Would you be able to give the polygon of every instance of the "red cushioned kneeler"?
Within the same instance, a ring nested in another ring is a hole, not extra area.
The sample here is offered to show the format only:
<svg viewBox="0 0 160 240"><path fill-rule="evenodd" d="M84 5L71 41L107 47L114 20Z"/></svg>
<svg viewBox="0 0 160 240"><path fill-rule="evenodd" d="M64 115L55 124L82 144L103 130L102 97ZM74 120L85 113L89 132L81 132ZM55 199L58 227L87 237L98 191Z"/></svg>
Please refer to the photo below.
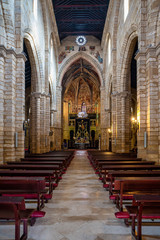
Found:
<svg viewBox="0 0 160 240"><path fill-rule="evenodd" d="M130 217L128 212L116 212L115 214L116 218L124 219L125 218L130 218Z"/></svg>

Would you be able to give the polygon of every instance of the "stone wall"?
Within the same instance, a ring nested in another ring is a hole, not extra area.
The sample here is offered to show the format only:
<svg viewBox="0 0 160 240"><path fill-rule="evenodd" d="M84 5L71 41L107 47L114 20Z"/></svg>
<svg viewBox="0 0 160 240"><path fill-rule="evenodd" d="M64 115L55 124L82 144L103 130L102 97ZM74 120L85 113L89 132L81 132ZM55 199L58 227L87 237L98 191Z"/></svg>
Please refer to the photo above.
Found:
<svg viewBox="0 0 160 240"><path fill-rule="evenodd" d="M12 161L17 160L24 156L24 139L23 122L25 118L25 64L26 58L23 53L23 41L25 41L31 66L31 86L30 99L31 114L30 125L31 133L30 145L32 153L42 153L50 150L50 139L49 135L50 131L50 105L49 82L50 47L51 37L54 43L54 48L57 49L59 45L58 31L57 30L51 0L43 1L37 0L37 7L36 11L33 4L36 0L32 1L8 0L2 0L0 4L0 74L1 76L0 87L0 159L1 163L9 160ZM15 147L15 135L18 136L18 145ZM56 60L53 62L57 62L57 55L56 51L54 57ZM57 73L53 73L56 75L51 78L55 79Z"/></svg>
<svg viewBox="0 0 160 240"><path fill-rule="evenodd" d="M138 52L136 56L137 64L137 116L139 123L138 137L137 141L138 155L139 156L145 159L153 159L159 162L159 95L159 76L159 45L158 36L160 40L159 25L160 6L159 1L153 0L129 0L129 11L126 19L124 22L124 1L111 1L109 7L108 16L106 20L105 28L102 41L102 45L104 52L105 60L104 68L106 88L106 99L109 94L109 85L112 78L112 124L112 148L114 152L130 152L130 147L126 144L130 142L130 82L130 61L135 43L138 38ZM109 35L111 39L112 58L110 67L107 64L107 44ZM144 146L144 133L147 132L147 147ZM127 93L129 97L119 97L124 95Z"/></svg>

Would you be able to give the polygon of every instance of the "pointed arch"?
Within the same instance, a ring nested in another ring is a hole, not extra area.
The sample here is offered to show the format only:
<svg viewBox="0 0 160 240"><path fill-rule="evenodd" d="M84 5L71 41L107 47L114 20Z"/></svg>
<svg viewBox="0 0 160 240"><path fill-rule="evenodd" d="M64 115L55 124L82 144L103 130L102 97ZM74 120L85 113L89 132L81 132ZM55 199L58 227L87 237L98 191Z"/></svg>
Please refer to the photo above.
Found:
<svg viewBox="0 0 160 240"><path fill-rule="evenodd" d="M24 35L24 40L29 54L31 58L32 67L32 71L33 75L34 75L32 84L33 84L32 92L41 92L42 90L42 84L44 80L44 76L43 69L42 60L41 62L39 51L40 53L40 49L37 45L37 43L35 43L32 32L30 29L26 29Z"/></svg>
<svg viewBox="0 0 160 240"><path fill-rule="evenodd" d="M131 59L132 52L131 49L133 47L134 41L136 41L138 38L137 26L136 25L132 25L130 29L127 32L124 37L123 45L122 45L120 53L121 55L120 60L118 64L119 66L117 70L117 90L118 92L122 92L125 91L125 87L126 79L125 75L126 73L129 59Z"/></svg>
<svg viewBox="0 0 160 240"><path fill-rule="evenodd" d="M103 73L101 68L97 62L89 55L83 52L79 52L77 53L65 61L65 62L61 67L59 71L58 80L57 84L60 86L61 86L63 77L69 67L76 61L81 58L85 60L91 64L94 68L98 75L100 82L101 86L105 85L104 84Z"/></svg>

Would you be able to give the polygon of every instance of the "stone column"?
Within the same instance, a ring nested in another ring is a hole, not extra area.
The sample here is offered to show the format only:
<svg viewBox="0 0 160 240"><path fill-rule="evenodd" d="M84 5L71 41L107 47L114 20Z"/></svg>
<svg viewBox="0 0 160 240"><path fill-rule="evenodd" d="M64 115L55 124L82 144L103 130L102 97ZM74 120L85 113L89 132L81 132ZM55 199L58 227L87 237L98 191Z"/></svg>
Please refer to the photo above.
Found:
<svg viewBox="0 0 160 240"><path fill-rule="evenodd" d="M46 99L45 94L41 94L40 101L40 152L43 153L45 152L45 147L47 146L47 142L48 140L46 134L47 134L45 130L46 114Z"/></svg>
<svg viewBox="0 0 160 240"><path fill-rule="evenodd" d="M111 98L112 110L112 124L111 122L112 128L112 152L116 152L117 150L117 92L112 92Z"/></svg>
<svg viewBox="0 0 160 240"><path fill-rule="evenodd" d="M56 150L60 150L61 149L62 141L62 87L58 86L56 88L56 97L57 101L56 108L57 106L57 111L55 115L56 115L55 123L54 127L55 125L55 142Z"/></svg>
<svg viewBox="0 0 160 240"><path fill-rule="evenodd" d="M55 110L51 110L50 113L50 149L51 151L55 150L56 147L55 142L55 124L56 114Z"/></svg>
<svg viewBox="0 0 160 240"><path fill-rule="evenodd" d="M148 135L147 154L147 159L149 160L153 160L158 162L159 153L158 155L159 150L158 143L158 136L159 134L158 130L159 125L158 121L159 101L159 96L158 98L159 93L158 86L159 88L158 69L158 63L156 53L156 48L154 47L150 47L147 49L146 56L146 71L147 85L148 97L147 118L147 131Z"/></svg>
<svg viewBox="0 0 160 240"><path fill-rule="evenodd" d="M101 87L100 91L101 91L100 95L101 97L101 114L100 119L101 123L100 121L101 127L101 150L106 150L107 148L107 133L106 135L107 129L107 118L105 109L106 105L106 94L105 87Z"/></svg>
<svg viewBox="0 0 160 240"><path fill-rule="evenodd" d="M40 103L41 93L37 93L35 92L31 94L31 141L31 152L34 153L40 153L40 129L41 125L40 124Z"/></svg>
<svg viewBox="0 0 160 240"><path fill-rule="evenodd" d="M47 146L45 148L45 152L49 152L50 150L50 127L51 125L50 120L51 122L50 115L50 95L46 95L46 118L45 127L45 131L47 134L46 133L47 141Z"/></svg>
<svg viewBox="0 0 160 240"><path fill-rule="evenodd" d="M2 164L4 159L3 160L4 154L4 67L5 61L4 59L6 55L5 50L0 48L0 80L1 78L0 83L0 116L1 114L0 121L0 164Z"/></svg>
<svg viewBox="0 0 160 240"><path fill-rule="evenodd" d="M159 101L158 116L158 129L159 127L158 133L159 131L158 140L158 164L160 164L160 101ZM160 79L160 43L159 43L156 49L156 53L158 62L158 79ZM159 94L158 94L160 97L160 80L158 83L158 88Z"/></svg>
<svg viewBox="0 0 160 240"><path fill-rule="evenodd" d="M15 91L16 97L16 101L15 112L16 110L15 117L15 132L19 133L18 134L18 145L15 152L16 160L20 160L19 159L24 157L24 137L23 124L25 113L25 108L24 110L25 102L25 64L26 58L23 54L19 54L17 55L16 74L16 93Z"/></svg>
<svg viewBox="0 0 160 240"><path fill-rule="evenodd" d="M16 56L14 51L12 50L6 50L7 56L6 54L5 63L5 71L4 80L5 84L4 89L4 161L14 161L15 159L15 149L16 151L15 144L15 127L16 101Z"/></svg>
<svg viewBox="0 0 160 240"><path fill-rule="evenodd" d="M121 109L121 123L118 122L120 121L117 121L118 125L119 123L121 127L121 131L119 135L119 136L121 140L121 146L119 150L119 152L129 152L130 150L130 134L131 130L130 121L131 114L130 113L130 98L128 92L122 92L124 93L120 93Z"/></svg>
<svg viewBox="0 0 160 240"><path fill-rule="evenodd" d="M135 59L137 60L137 119L139 123L139 128L137 136L137 143L138 153L138 157L143 157L141 158L146 159L147 157L146 150L144 147L144 132L146 131L147 127L147 117L146 113L147 107L147 101L146 90L147 86L146 77L146 55L144 52L140 52L136 55Z"/></svg>

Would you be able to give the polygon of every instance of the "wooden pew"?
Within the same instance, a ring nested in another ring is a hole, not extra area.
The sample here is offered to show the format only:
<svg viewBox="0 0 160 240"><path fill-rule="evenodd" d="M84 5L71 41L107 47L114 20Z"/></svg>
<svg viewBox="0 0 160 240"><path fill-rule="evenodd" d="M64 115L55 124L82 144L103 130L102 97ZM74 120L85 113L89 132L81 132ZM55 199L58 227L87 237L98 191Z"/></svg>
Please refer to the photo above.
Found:
<svg viewBox="0 0 160 240"><path fill-rule="evenodd" d="M29 218L31 218L34 211L34 209L26 209L25 207L24 198L20 197L0 197L0 219L3 220L14 220L15 222L15 240L23 240L27 239L28 231L28 225L27 223ZM20 237L20 223L23 222L23 233Z"/></svg>
<svg viewBox="0 0 160 240"><path fill-rule="evenodd" d="M116 180L116 178L133 177L137 178L138 177L149 177L147 178L154 177L160 177L160 171L146 171L142 170L141 172L141 170L135 171L125 171L122 170L118 171L108 171L108 174L105 176L104 183L105 181L104 186L106 189L107 187L111 196L113 193L113 188L114 180ZM107 185L106 182L106 178L109 183Z"/></svg>
<svg viewBox="0 0 160 240"><path fill-rule="evenodd" d="M43 158L45 157L41 158L43 157L39 158L33 158L29 157L31 158L21 158L21 162L26 162L26 161L30 162L28 161L33 162L50 162L54 163L55 162L62 163L67 170L68 165L69 167L70 162L64 158L63 157L61 158L62 157L58 158L59 157L53 158L47 157Z"/></svg>
<svg viewBox="0 0 160 240"><path fill-rule="evenodd" d="M59 169L59 165L51 165L53 164L47 165L42 165L34 164L36 165L31 164L29 165L23 164L25 165L19 164L15 164L11 165L0 165L0 169L11 169L9 170L13 169L12 170L18 169L16 170L20 169L29 170L53 170L56 176L58 182L59 179L61 179L62 172L60 168Z"/></svg>
<svg viewBox="0 0 160 240"><path fill-rule="evenodd" d="M149 164L143 165L136 165L132 164L134 165L108 165L102 166L99 172L98 173L101 178L103 178L104 175L105 177L108 173L108 171L113 170L120 171L118 170L123 170L125 171L130 170L134 171L133 170L135 171L136 169L136 171L141 170L153 171L154 170L160 170L160 165L147 165Z"/></svg>
<svg viewBox="0 0 160 240"><path fill-rule="evenodd" d="M160 177L152 178L145 177L143 178L133 178L131 179L127 178L128 179L123 178L119 178L115 180L114 191L115 189L117 193L116 202L117 208L121 210L119 211L123 211L123 200L132 200L134 194L148 194L153 193L151 194L157 193L155 194L160 194Z"/></svg>
<svg viewBox="0 0 160 240"><path fill-rule="evenodd" d="M43 206L44 208L44 201L43 194L46 193L45 188L46 187L44 178L37 177L32 178L22 177L1 177L0 180L0 195L5 196L20 196L25 198L26 199L36 199L37 203L37 208L38 212Z"/></svg>
<svg viewBox="0 0 160 240"><path fill-rule="evenodd" d="M160 219L160 195L154 195L147 194L145 195L134 195L133 198L133 202L132 206L126 206L127 211L129 216L128 217L132 218L132 234L137 240L141 240L142 238L142 219ZM137 233L136 235L135 226L135 221L137 218ZM153 226L153 221L152 224Z"/></svg>
<svg viewBox="0 0 160 240"><path fill-rule="evenodd" d="M53 170L20 170L22 169L16 170L1 170L0 168L0 177L45 177L46 183L49 187L49 194L46 194L44 195L45 199L50 199L51 197L52 192L55 187L57 187L58 183L56 181L54 184L53 180L55 181L56 179L55 174Z"/></svg>

